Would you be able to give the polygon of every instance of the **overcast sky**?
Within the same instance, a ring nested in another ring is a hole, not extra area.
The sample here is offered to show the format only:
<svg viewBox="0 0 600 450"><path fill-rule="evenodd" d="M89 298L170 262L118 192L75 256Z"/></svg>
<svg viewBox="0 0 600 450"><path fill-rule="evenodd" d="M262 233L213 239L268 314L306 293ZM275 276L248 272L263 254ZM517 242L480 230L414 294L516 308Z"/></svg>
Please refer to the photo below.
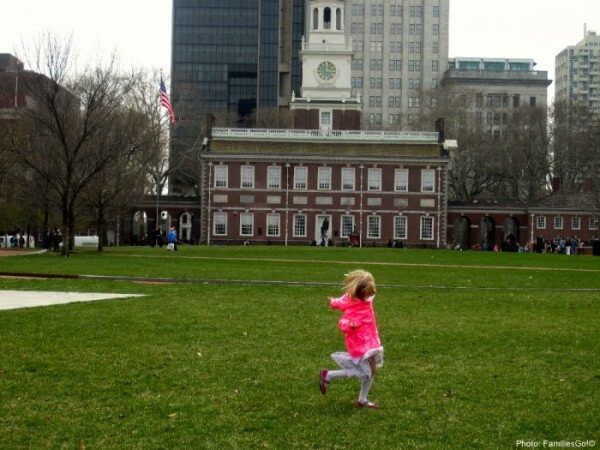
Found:
<svg viewBox="0 0 600 450"><path fill-rule="evenodd" d="M32 36L49 29L63 36L72 33L82 62L99 53L108 54L116 49L124 66L142 66L161 69L168 75L170 68L171 10L172 0L105 0L101 1L73 0L0 0L2 23L0 27L0 53L14 53L22 41L29 42ZM538 63L537 70L549 70L549 78L554 79L554 57L565 47L577 43L583 36L584 22L591 29L600 31L600 0L450 0L450 56L474 56L532 58Z"/></svg>

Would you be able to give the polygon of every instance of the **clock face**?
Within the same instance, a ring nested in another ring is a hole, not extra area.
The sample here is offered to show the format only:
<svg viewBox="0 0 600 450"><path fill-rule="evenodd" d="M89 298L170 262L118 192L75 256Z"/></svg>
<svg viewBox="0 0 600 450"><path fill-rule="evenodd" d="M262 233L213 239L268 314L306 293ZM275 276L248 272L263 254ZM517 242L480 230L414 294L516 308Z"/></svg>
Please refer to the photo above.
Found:
<svg viewBox="0 0 600 450"><path fill-rule="evenodd" d="M336 74L336 67L332 62L328 61L323 61L325 62L321 62L317 68L317 74L319 78L325 81L330 81Z"/></svg>

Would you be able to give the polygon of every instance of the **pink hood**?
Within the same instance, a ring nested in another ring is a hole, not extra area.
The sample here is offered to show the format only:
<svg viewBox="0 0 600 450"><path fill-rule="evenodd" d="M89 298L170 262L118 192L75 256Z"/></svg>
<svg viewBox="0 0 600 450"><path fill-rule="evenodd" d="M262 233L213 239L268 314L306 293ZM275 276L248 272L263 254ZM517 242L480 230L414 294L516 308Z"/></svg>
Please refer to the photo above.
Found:
<svg viewBox="0 0 600 450"><path fill-rule="evenodd" d="M370 350L381 347L381 345L372 303L374 297L364 300L355 300L347 294L342 295L344 296L330 300L330 308L342 310L343 314L338 323L339 329L344 333L347 350L352 357L360 357Z"/></svg>

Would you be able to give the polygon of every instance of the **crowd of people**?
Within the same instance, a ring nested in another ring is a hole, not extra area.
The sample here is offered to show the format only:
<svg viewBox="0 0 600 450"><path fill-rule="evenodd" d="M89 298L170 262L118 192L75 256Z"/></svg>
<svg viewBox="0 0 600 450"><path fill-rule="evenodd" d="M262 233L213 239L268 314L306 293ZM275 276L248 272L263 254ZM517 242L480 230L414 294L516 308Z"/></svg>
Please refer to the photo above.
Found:
<svg viewBox="0 0 600 450"><path fill-rule="evenodd" d="M22 249L25 247L25 243L26 243L25 237L20 231L16 231L11 237L9 242L11 250L12 249Z"/></svg>
<svg viewBox="0 0 600 450"><path fill-rule="evenodd" d="M63 234L59 228L55 228L50 230L44 230L42 233L42 248L49 250L55 251L55 252L60 250L60 245L63 240Z"/></svg>
<svg viewBox="0 0 600 450"><path fill-rule="evenodd" d="M538 253L554 253L570 255L576 255L582 253L584 245L584 241L576 237L570 237L566 238L559 236L552 240L545 239L541 236L536 240L535 251Z"/></svg>
<svg viewBox="0 0 600 450"><path fill-rule="evenodd" d="M481 251L504 252L533 253L552 253L570 255L575 255L583 253L584 241L577 237L570 237L566 238L559 236L551 240L539 236L536 240L530 243L520 244L518 241L508 238L501 245L493 244L488 248L484 248L478 243L471 247L472 250ZM459 251L461 248L460 244L448 247Z"/></svg>
<svg viewBox="0 0 600 450"><path fill-rule="evenodd" d="M174 227L170 227L167 233L164 232L161 227L157 227L149 236L144 236L144 237L139 244L147 244L154 248L154 247L158 247L162 248L165 244L168 250L177 251L177 233Z"/></svg>

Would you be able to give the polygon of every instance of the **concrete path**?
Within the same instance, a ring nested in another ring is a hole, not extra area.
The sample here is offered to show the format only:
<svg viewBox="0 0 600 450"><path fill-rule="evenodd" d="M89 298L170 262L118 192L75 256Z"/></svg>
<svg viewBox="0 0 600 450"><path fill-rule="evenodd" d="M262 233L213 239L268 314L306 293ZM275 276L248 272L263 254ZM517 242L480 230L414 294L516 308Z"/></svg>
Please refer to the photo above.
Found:
<svg viewBox="0 0 600 450"><path fill-rule="evenodd" d="M136 297L140 297L144 294L124 294L102 293L55 292L53 291L32 291L10 290L0 290L0 310L5 310L34 307L73 303L74 302L85 302L110 299L118 299Z"/></svg>

